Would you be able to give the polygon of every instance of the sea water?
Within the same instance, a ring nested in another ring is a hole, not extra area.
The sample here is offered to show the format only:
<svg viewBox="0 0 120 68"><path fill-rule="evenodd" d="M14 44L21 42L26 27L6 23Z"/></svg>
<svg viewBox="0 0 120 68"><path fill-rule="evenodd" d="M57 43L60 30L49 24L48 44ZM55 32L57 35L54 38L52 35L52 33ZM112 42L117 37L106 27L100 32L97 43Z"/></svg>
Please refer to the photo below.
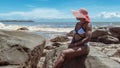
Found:
<svg viewBox="0 0 120 68"><path fill-rule="evenodd" d="M76 24L76 22L62 22L64 21L60 22L61 21L57 22L0 22L0 29L9 30L17 30L17 29L22 27L26 27L30 30L28 31L31 31L44 36L48 38L49 37L56 35L63 34L67 33L74 29L74 28ZM118 22L91 22L93 26L93 27L97 27L112 26L116 26L120 25L120 23Z"/></svg>

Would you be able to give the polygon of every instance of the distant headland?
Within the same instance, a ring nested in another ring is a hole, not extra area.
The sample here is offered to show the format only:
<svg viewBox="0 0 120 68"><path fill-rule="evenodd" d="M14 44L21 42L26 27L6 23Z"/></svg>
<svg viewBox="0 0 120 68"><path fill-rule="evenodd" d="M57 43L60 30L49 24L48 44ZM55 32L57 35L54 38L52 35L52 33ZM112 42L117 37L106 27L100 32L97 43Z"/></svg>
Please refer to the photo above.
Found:
<svg viewBox="0 0 120 68"><path fill-rule="evenodd" d="M0 22L35 22L32 20L0 20Z"/></svg>

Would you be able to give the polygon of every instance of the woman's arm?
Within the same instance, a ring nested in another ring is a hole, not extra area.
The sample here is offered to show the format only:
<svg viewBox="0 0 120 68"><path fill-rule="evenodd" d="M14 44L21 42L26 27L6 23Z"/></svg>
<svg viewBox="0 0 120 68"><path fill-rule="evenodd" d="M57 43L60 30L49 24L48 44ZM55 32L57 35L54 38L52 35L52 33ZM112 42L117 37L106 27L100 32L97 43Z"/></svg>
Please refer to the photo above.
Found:
<svg viewBox="0 0 120 68"><path fill-rule="evenodd" d="M86 27L86 32L85 37L82 41L74 43L74 46L78 46L83 45L83 44L88 42L88 40L89 42L91 37L92 31L92 27L90 23L88 23Z"/></svg>
<svg viewBox="0 0 120 68"><path fill-rule="evenodd" d="M75 42L74 38L75 36L73 34L73 37L69 46L69 48L74 47L74 40ZM78 25L78 22L75 27L75 30Z"/></svg>
<svg viewBox="0 0 120 68"><path fill-rule="evenodd" d="M75 35L74 37L74 34L71 42L71 44L73 44L75 40L74 39ZM77 22L74 29L75 29L75 31L78 26L79 22Z"/></svg>

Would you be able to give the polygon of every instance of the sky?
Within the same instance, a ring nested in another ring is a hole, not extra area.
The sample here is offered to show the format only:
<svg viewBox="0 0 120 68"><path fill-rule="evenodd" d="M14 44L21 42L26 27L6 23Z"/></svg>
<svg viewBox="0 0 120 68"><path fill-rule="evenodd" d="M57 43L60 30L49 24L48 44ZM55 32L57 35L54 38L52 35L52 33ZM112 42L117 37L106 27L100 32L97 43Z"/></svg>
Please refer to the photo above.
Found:
<svg viewBox="0 0 120 68"><path fill-rule="evenodd" d="M29 19L35 20L44 19L69 19L74 18L72 14L71 15L71 10L79 10L81 8L86 8L88 10L90 17L92 21L120 21L120 0L0 0L0 19L26 19L24 20Z"/></svg>

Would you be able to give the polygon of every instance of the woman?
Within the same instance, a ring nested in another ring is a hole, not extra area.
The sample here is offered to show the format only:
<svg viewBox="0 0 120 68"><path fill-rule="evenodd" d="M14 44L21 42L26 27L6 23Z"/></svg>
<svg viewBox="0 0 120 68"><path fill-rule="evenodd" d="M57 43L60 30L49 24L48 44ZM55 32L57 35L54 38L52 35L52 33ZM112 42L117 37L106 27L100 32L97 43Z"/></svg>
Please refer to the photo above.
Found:
<svg viewBox="0 0 120 68"><path fill-rule="evenodd" d="M61 55L58 59L54 66L54 68L62 68L64 63L71 61L69 60L76 58L74 57L79 57L83 56L84 60L84 62L89 52L89 48L88 44L89 40L90 40L92 27L90 22L90 18L89 18L87 10L82 8L83 9L81 9L78 11L72 11L73 15L75 16L77 20L79 20L79 22L77 22L76 27L75 25L75 30L72 32L74 32L74 36L71 43L68 47L68 49L62 51ZM85 68L85 64L83 62L84 66L82 67L80 68Z"/></svg>

